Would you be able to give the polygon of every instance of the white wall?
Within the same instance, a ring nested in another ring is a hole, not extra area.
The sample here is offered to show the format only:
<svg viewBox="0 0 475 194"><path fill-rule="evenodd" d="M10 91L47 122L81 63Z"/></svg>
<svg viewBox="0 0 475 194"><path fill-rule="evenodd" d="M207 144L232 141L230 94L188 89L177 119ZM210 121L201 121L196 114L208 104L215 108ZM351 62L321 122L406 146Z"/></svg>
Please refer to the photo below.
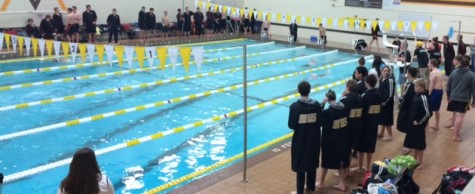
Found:
<svg viewBox="0 0 475 194"><path fill-rule="evenodd" d="M473 25L475 20L474 7L449 6L420 4L410 4L396 5L387 10L349 7L344 7L344 0L255 0L253 1L249 0L244 3L250 9L266 10L271 9L271 12L278 13L311 17L334 18L352 17L356 15L360 18L374 19L378 18L382 20L398 20L401 14L420 15L432 16L433 21L440 21L438 30L429 36L439 36L441 41L441 36L447 34L450 26L453 26L457 30L458 24L450 21L462 21L462 27L461 31L464 36L465 42L472 44L475 33L475 25ZM350 35L343 33L327 32L329 41L344 43L348 43L353 39L363 38L370 40L370 36L354 35ZM288 35L289 31L287 27L279 27L274 25L271 29L273 34ZM318 35L318 31L303 30L299 30L299 37L307 39L312 35Z"/></svg>
<svg viewBox="0 0 475 194"><path fill-rule="evenodd" d="M182 8L184 2L184 7L188 6L193 10L195 10L194 0L142 0L138 1L128 0L102 0L98 1L90 0L83 0L79 1L75 0L63 0L66 6L70 7L74 5L77 6L79 11L84 11L87 4L91 5L93 9L97 12L99 19L98 23L102 24L106 22L107 17L111 12L112 8L116 8L121 17L122 23L128 23L137 22L138 16L138 12L142 6L146 6L147 10L151 7L153 7L157 16L157 20L159 20L165 10L168 10L170 19L175 22L175 17L178 8ZM30 17L34 19L36 24L39 25L41 18L48 14L53 14L53 7L60 7L58 0L41 0L41 1L36 11L32 7L28 0L13 0L9 5L5 12L0 12L0 28L13 27L22 27L26 25L26 20ZM224 2L230 3L237 2L237 0L221 0Z"/></svg>

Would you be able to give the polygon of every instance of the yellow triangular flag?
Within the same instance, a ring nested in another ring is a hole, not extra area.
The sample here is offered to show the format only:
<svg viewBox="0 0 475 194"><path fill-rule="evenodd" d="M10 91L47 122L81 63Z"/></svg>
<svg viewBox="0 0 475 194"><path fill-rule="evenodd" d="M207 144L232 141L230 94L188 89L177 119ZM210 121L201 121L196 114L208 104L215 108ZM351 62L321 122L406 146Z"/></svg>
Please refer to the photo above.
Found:
<svg viewBox="0 0 475 194"><path fill-rule="evenodd" d="M81 58L82 59L82 63L85 63L86 57L86 53L87 55L86 51L87 45L85 44L78 44L79 49Z"/></svg>
<svg viewBox="0 0 475 194"><path fill-rule="evenodd" d="M282 14L278 13L276 15L276 20L280 22L282 21Z"/></svg>
<svg viewBox="0 0 475 194"><path fill-rule="evenodd" d="M53 40L47 40L45 41L46 45L46 48L49 60L50 59L52 58L53 50ZM69 46L67 46L68 51L69 50Z"/></svg>
<svg viewBox="0 0 475 194"><path fill-rule="evenodd" d="M323 18L318 17L316 22L316 26L320 26L318 25L322 23L322 19ZM323 25L324 24L322 24L322 25Z"/></svg>
<svg viewBox="0 0 475 194"><path fill-rule="evenodd" d="M349 26L350 28L354 28L355 26L355 18L349 18Z"/></svg>
<svg viewBox="0 0 475 194"><path fill-rule="evenodd" d="M384 23L384 27L385 31L390 31L391 27L391 21L386 20Z"/></svg>
<svg viewBox="0 0 475 194"><path fill-rule="evenodd" d="M411 28L412 32L415 32L417 28L417 22L415 21L411 21Z"/></svg>
<svg viewBox="0 0 475 194"><path fill-rule="evenodd" d="M333 26L333 18L328 18L327 21L327 27L332 26Z"/></svg>
<svg viewBox="0 0 475 194"><path fill-rule="evenodd" d="M430 21L426 21L425 23L424 21L424 25L427 32L430 32L431 31L432 23Z"/></svg>
<svg viewBox="0 0 475 194"><path fill-rule="evenodd" d="M61 43L62 47L65 60L66 59L68 59L70 46L69 47L69 42L63 42Z"/></svg>
<svg viewBox="0 0 475 194"><path fill-rule="evenodd" d="M157 48L157 51L160 62L160 66L163 71L165 68L166 60L167 52L167 48L165 47L161 47Z"/></svg>
<svg viewBox="0 0 475 194"><path fill-rule="evenodd" d="M365 20L360 20L360 28L363 29L365 28L366 22Z"/></svg>
<svg viewBox="0 0 475 194"><path fill-rule="evenodd" d="M20 36L17 36L19 51L20 56L23 56L23 49L24 41L24 37Z"/></svg>
<svg viewBox="0 0 475 194"><path fill-rule="evenodd" d="M32 45L33 53L34 57L37 57L38 47L38 39L34 38L30 39L32 40Z"/></svg>
<svg viewBox="0 0 475 194"><path fill-rule="evenodd" d="M11 35L9 34L4 34L5 43L7 48L7 51L10 51L11 39Z"/></svg>
<svg viewBox="0 0 475 194"><path fill-rule="evenodd" d="M104 45L102 45L98 44L97 46L96 44L96 49L99 61L102 66L103 62L103 61L105 49Z"/></svg>
<svg viewBox="0 0 475 194"><path fill-rule="evenodd" d="M122 46L116 46L115 49L116 54L118 61L119 67L122 68L124 58L124 54L125 48Z"/></svg>
<svg viewBox="0 0 475 194"><path fill-rule="evenodd" d="M258 11L258 20L260 20L264 21L266 19L264 18L263 17L263 12L262 11Z"/></svg>
<svg viewBox="0 0 475 194"><path fill-rule="evenodd" d="M232 7L234 8L231 9L232 15L236 15L236 8Z"/></svg>
<svg viewBox="0 0 475 194"><path fill-rule="evenodd" d="M210 10L209 9L211 5L211 3L207 3L206 6L206 10Z"/></svg>
<svg viewBox="0 0 475 194"><path fill-rule="evenodd" d="M312 18L310 17L306 17L306 25L311 25Z"/></svg>
<svg viewBox="0 0 475 194"><path fill-rule="evenodd" d="M189 64L191 53L191 48L184 47L186 48L180 48L180 54L182 58L182 62L185 68L185 72L188 72L189 68Z"/></svg>
<svg viewBox="0 0 475 194"><path fill-rule="evenodd" d="M292 16L288 14L286 17L286 24L289 24L294 21L292 21Z"/></svg>
<svg viewBox="0 0 475 194"><path fill-rule="evenodd" d="M404 22L402 21L398 21L397 23L398 29L399 31L403 31L404 29Z"/></svg>
<svg viewBox="0 0 475 194"><path fill-rule="evenodd" d="M139 64L140 68L143 68L145 56L145 47L136 47L135 50Z"/></svg>
<svg viewBox="0 0 475 194"><path fill-rule="evenodd" d="M227 13L228 6L227 8L227 6L223 6L222 11L223 13Z"/></svg>
<svg viewBox="0 0 475 194"><path fill-rule="evenodd" d="M339 19L338 22L338 26L339 28L343 28L344 24L344 20L343 19Z"/></svg>
<svg viewBox="0 0 475 194"><path fill-rule="evenodd" d="M376 30L376 26L378 25L378 21L372 21L372 29L375 30Z"/></svg>
<svg viewBox="0 0 475 194"><path fill-rule="evenodd" d="M300 24L301 24L301 18L302 20L301 16L297 16L296 18L297 22L295 23Z"/></svg>

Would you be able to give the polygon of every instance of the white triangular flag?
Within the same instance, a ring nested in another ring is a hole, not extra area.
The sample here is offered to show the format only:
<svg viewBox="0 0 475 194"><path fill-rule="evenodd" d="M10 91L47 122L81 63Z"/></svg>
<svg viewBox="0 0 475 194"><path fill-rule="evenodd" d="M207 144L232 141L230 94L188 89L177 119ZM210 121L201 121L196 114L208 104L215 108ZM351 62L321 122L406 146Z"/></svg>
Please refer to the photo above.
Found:
<svg viewBox="0 0 475 194"><path fill-rule="evenodd" d="M338 19L333 19L333 28L337 28L338 26Z"/></svg>
<svg viewBox="0 0 475 194"><path fill-rule="evenodd" d="M55 53L55 56L58 62L59 62L60 50L61 46L61 42L59 41L54 41L53 44L54 49ZM39 44L40 52L43 58L44 46L44 41L45 43L44 39L39 39ZM42 47L42 43L41 43L43 40L43 49Z"/></svg>
<svg viewBox="0 0 475 194"><path fill-rule="evenodd" d="M110 67L112 67L112 63L114 62L112 62L114 54L114 47L111 45L106 45L104 46L106 53L107 57L110 64Z"/></svg>
<svg viewBox="0 0 475 194"><path fill-rule="evenodd" d="M274 22L276 22L276 14L274 13L272 13L271 17L271 21Z"/></svg>
<svg viewBox="0 0 475 194"><path fill-rule="evenodd" d="M206 6L207 4L208 3L204 2L202 4L203 8L201 9L204 10L208 11L206 8L208 7Z"/></svg>
<svg viewBox="0 0 475 194"><path fill-rule="evenodd" d="M87 44L87 50L90 61L90 63L93 63L94 59L95 51L95 44Z"/></svg>
<svg viewBox="0 0 475 194"><path fill-rule="evenodd" d="M153 67L154 65L154 60L156 57L156 48L154 47L147 47L145 48L148 61L150 67Z"/></svg>
<svg viewBox="0 0 475 194"><path fill-rule="evenodd" d="M227 16L230 16L231 12L231 7L228 7L226 11L227 11Z"/></svg>
<svg viewBox="0 0 475 194"><path fill-rule="evenodd" d="M301 16L301 23L300 21L301 25L306 25L306 17L305 16Z"/></svg>
<svg viewBox="0 0 475 194"><path fill-rule="evenodd" d="M379 20L378 23L380 30L383 30L384 28L384 21L383 20Z"/></svg>
<svg viewBox="0 0 475 194"><path fill-rule="evenodd" d="M24 39L25 43L24 41L27 56L30 56L31 40L31 38L29 37L25 37Z"/></svg>
<svg viewBox="0 0 475 194"><path fill-rule="evenodd" d="M0 51L2 51L4 39L4 33L0 33Z"/></svg>
<svg viewBox="0 0 475 194"><path fill-rule="evenodd" d="M199 73L201 71L201 67L203 60L204 48L202 47L193 47L192 50L193 56L195 60L198 70Z"/></svg>
<svg viewBox="0 0 475 194"><path fill-rule="evenodd" d="M311 24L313 26L315 26L316 22L316 18L314 17L312 17Z"/></svg>
<svg viewBox="0 0 475 194"><path fill-rule="evenodd" d="M267 12L263 12L262 15L263 18L262 19L263 21L267 21L268 20L267 17Z"/></svg>
<svg viewBox="0 0 475 194"><path fill-rule="evenodd" d="M327 20L328 22L327 18L322 18L322 25L323 27L327 27Z"/></svg>
<svg viewBox="0 0 475 194"><path fill-rule="evenodd" d="M432 21L432 31L434 31L434 32L438 29L439 23L438 21Z"/></svg>
<svg viewBox="0 0 475 194"><path fill-rule="evenodd" d="M131 68L132 70L133 59L135 48L132 46L125 46L125 50L126 58L128 62L130 70Z"/></svg>
<svg viewBox="0 0 475 194"><path fill-rule="evenodd" d="M249 14L249 10L247 9L245 9L245 18L248 18Z"/></svg>
<svg viewBox="0 0 475 194"><path fill-rule="evenodd" d="M170 60L171 63L174 71L175 71L176 67L177 60L178 56L178 48L174 47L175 48L170 48L168 49L168 53Z"/></svg>
<svg viewBox="0 0 475 194"><path fill-rule="evenodd" d="M355 29L358 30L359 30L360 26L360 20L355 20Z"/></svg>
<svg viewBox="0 0 475 194"><path fill-rule="evenodd" d="M391 29L392 31L396 31L397 25L398 22L396 21L391 21Z"/></svg>
<svg viewBox="0 0 475 194"><path fill-rule="evenodd" d="M281 23L285 24L286 20L286 16L287 15L283 14L281 19Z"/></svg>
<svg viewBox="0 0 475 194"><path fill-rule="evenodd" d="M198 0L195 0L194 3L195 3L195 7L198 7Z"/></svg>
<svg viewBox="0 0 475 194"><path fill-rule="evenodd" d="M257 20L258 16L258 11L253 11L253 15L255 20Z"/></svg>
<svg viewBox="0 0 475 194"><path fill-rule="evenodd" d="M78 49L78 44L76 43L69 43L71 56L72 62L75 63L77 51Z"/></svg>
<svg viewBox="0 0 475 194"><path fill-rule="evenodd" d="M419 31L422 31L424 26L424 21L418 21L417 24Z"/></svg>
<svg viewBox="0 0 475 194"><path fill-rule="evenodd" d="M404 31L408 32L410 27L410 21L404 21Z"/></svg>
<svg viewBox="0 0 475 194"><path fill-rule="evenodd" d="M13 48L13 52L16 53L17 45L17 36L16 35L12 35L11 38L11 40Z"/></svg>
<svg viewBox="0 0 475 194"><path fill-rule="evenodd" d="M367 20L366 23L366 29L367 31L371 31L372 27L372 20Z"/></svg>
<svg viewBox="0 0 475 194"><path fill-rule="evenodd" d="M220 13L222 12L222 10L223 6L221 5L220 4L218 8Z"/></svg>
<svg viewBox="0 0 475 194"><path fill-rule="evenodd" d="M236 16L241 17L240 12L240 8L236 8Z"/></svg>
<svg viewBox="0 0 475 194"><path fill-rule="evenodd" d="M343 26L344 24L344 29L347 29L349 24L349 20L346 20L345 18L344 22Z"/></svg>

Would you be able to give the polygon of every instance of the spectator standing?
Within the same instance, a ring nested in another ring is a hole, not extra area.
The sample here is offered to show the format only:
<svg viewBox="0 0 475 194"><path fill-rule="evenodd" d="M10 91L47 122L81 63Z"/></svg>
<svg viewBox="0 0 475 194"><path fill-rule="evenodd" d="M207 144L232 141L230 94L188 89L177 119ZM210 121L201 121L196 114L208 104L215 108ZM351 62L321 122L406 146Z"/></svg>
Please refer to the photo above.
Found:
<svg viewBox="0 0 475 194"><path fill-rule="evenodd" d="M117 11L114 7L114 9L112 9L112 13L108 16L107 21L107 22L109 29L109 38L108 42L111 43L112 39L112 36L114 36L114 40L116 45L118 42L118 32L120 28L121 24L120 18L118 14L117 15Z"/></svg>

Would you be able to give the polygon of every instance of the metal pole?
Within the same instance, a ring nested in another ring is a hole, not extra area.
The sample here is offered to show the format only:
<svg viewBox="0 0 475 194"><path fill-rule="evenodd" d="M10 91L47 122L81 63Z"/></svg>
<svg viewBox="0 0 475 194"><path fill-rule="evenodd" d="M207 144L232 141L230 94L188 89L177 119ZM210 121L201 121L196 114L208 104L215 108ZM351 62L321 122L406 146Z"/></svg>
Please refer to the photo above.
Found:
<svg viewBox="0 0 475 194"><path fill-rule="evenodd" d="M248 114L247 107L247 47L245 44L243 47L243 64L244 74L243 78L244 92L244 131L243 140L244 138L243 147L243 159L244 157L243 166L243 177L241 182L246 183L247 183L247 128L247 112Z"/></svg>

